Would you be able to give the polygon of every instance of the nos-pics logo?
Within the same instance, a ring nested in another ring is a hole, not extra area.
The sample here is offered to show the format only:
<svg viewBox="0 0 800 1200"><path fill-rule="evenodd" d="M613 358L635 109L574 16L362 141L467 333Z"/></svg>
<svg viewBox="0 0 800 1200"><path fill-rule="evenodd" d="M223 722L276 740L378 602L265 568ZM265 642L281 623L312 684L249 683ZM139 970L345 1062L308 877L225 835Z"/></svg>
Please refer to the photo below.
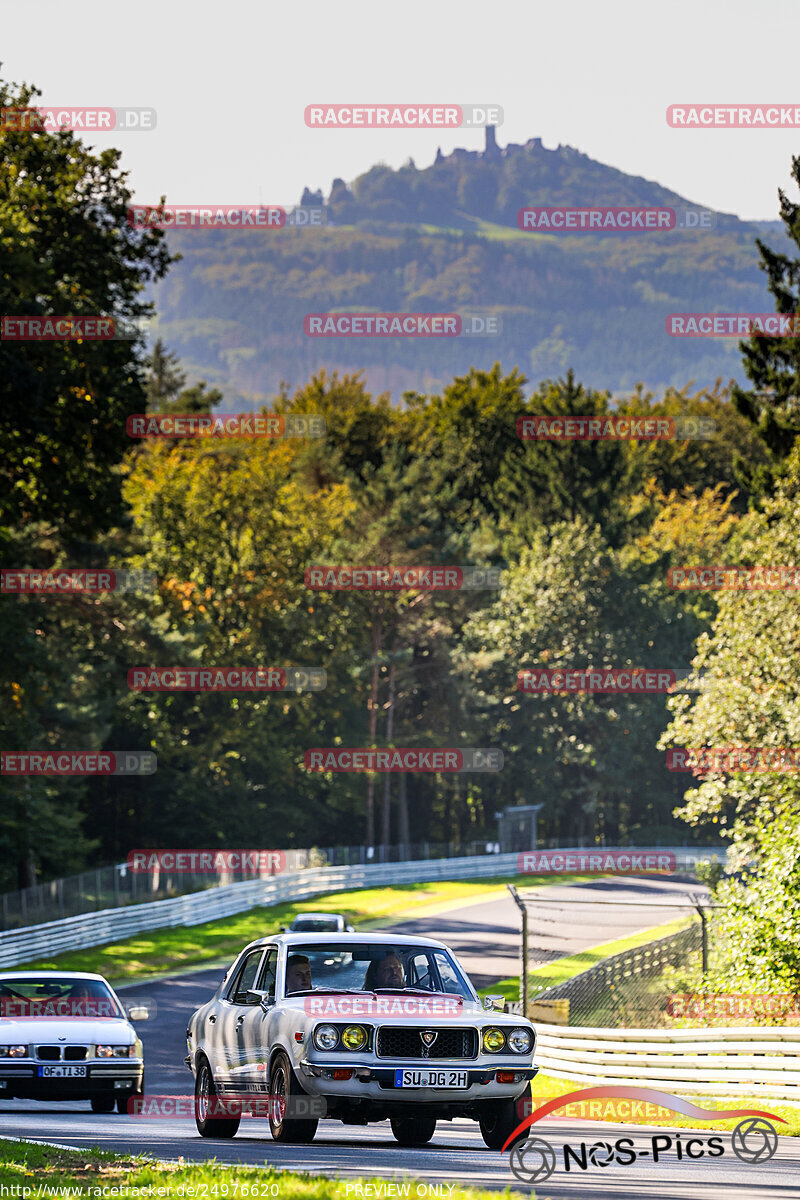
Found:
<svg viewBox="0 0 800 1200"><path fill-rule="evenodd" d="M774 1122L784 1123L783 1118L758 1110L709 1110L700 1108L678 1097L649 1088L603 1087L579 1090L551 1100L527 1117L508 1139L503 1149L513 1144L509 1158L510 1169L516 1177L527 1184L541 1182L552 1176L562 1156L564 1170L568 1172L575 1168L584 1171L591 1167L628 1166L642 1158L656 1162L668 1152L696 1161L705 1157L714 1158L722 1156L726 1149L721 1135L705 1138L678 1133L674 1137L664 1134L652 1135L644 1148L636 1149L632 1137L621 1137L612 1142L598 1141L589 1145L583 1142L575 1146L563 1144L560 1156L553 1144L538 1136L522 1139L525 1130L550 1112L576 1101L609 1096L646 1101L699 1120L711 1121L742 1117L730 1135L730 1149L739 1160L753 1166L768 1161L777 1151L778 1137Z"/></svg>

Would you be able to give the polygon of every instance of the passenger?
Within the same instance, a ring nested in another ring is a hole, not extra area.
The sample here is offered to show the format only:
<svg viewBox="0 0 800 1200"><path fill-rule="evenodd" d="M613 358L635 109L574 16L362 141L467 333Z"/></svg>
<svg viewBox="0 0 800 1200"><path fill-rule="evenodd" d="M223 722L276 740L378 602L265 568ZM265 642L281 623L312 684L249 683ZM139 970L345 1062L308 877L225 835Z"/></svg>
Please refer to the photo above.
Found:
<svg viewBox="0 0 800 1200"><path fill-rule="evenodd" d="M291 955L287 961L286 976L286 994L312 989L312 983L310 963L306 956L298 955Z"/></svg>

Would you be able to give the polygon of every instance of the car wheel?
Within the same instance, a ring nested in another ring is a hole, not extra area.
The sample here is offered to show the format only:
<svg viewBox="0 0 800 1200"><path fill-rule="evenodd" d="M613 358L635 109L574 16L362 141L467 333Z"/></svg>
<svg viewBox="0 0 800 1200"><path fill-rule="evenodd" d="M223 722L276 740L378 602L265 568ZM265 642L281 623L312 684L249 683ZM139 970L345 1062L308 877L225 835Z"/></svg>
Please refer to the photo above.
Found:
<svg viewBox="0 0 800 1200"><path fill-rule="evenodd" d="M239 1129L240 1116L222 1118L209 1116L209 1111L217 1094L211 1070L207 1060L201 1059L199 1064L195 1081L195 1118L198 1131L203 1137L224 1138L233 1138Z"/></svg>
<svg viewBox="0 0 800 1200"><path fill-rule="evenodd" d="M114 1109L115 1103L115 1099L114 1095L101 1094L91 1097L90 1103L92 1111L96 1113L111 1113Z"/></svg>
<svg viewBox="0 0 800 1200"><path fill-rule="evenodd" d="M484 1142L489 1149L500 1150L524 1118L517 1107L519 1101L512 1099L505 1099L485 1102L481 1106L483 1110L479 1119L479 1125ZM514 1142L525 1140L528 1135L525 1129Z"/></svg>
<svg viewBox="0 0 800 1200"><path fill-rule="evenodd" d="M307 1095L301 1087L285 1053L278 1051L273 1061L270 1072L270 1107L269 1122L273 1139L280 1142L297 1143L310 1143L314 1138L318 1124L318 1118L308 1118L286 1117L286 1111L298 1097Z"/></svg>
<svg viewBox="0 0 800 1200"><path fill-rule="evenodd" d="M403 1146L423 1145L429 1142L433 1136L436 1128L436 1119L432 1117L414 1117L410 1118L392 1118L390 1122L393 1134L398 1143Z"/></svg>
<svg viewBox="0 0 800 1200"><path fill-rule="evenodd" d="M118 1096L116 1102L117 1112L122 1115L127 1115L129 1112L129 1104L131 1100L142 1099L145 1089L144 1077L143 1076L140 1088L137 1091Z"/></svg>

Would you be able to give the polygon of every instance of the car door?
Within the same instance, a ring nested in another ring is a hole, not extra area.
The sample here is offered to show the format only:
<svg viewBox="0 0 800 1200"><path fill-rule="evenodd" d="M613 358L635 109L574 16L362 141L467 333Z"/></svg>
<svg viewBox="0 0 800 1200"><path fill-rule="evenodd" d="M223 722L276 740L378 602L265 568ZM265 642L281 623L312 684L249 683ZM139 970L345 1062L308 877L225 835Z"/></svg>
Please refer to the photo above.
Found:
<svg viewBox="0 0 800 1200"><path fill-rule="evenodd" d="M247 994L255 985L264 951L262 946L246 954L233 977L217 1013L217 1042L224 1069L222 1073L233 1090L246 1090L242 1087L246 1082L246 1069L242 1028L247 1014L255 1007L247 998Z"/></svg>
<svg viewBox="0 0 800 1200"><path fill-rule="evenodd" d="M270 1012L259 1003L247 1003L237 1026L242 1066L242 1086L251 1092L269 1092L268 1066L270 1038L268 1033ZM277 947L268 946L255 982L251 985L254 989L268 993L268 998L274 1006L277 970Z"/></svg>

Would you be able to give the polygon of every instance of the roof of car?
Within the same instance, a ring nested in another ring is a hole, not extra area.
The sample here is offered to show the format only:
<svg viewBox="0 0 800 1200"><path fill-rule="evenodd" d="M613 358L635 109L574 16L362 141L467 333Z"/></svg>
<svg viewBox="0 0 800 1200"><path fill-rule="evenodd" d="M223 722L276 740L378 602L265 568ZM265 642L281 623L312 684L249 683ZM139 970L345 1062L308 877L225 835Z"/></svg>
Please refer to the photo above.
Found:
<svg viewBox="0 0 800 1200"><path fill-rule="evenodd" d="M339 920L343 920L342 914L321 912L309 912L296 913L294 921L300 920L313 919L317 920L322 919Z"/></svg>
<svg viewBox="0 0 800 1200"><path fill-rule="evenodd" d="M21 970L12 972L0 970L0 979L40 978L45 979L49 978L70 979L86 979L97 980L108 983L102 974L74 971L69 971L56 969L48 970L35 969L33 970Z"/></svg>
<svg viewBox="0 0 800 1200"><path fill-rule="evenodd" d="M347 945L360 944L376 944L390 946L400 946L417 945L442 949L447 949L444 943L420 936L386 934L352 933L347 935ZM270 944L299 945L312 944L341 944L341 935L337 934L306 932L287 932L270 936L266 936L251 943L248 948L254 948L261 945Z"/></svg>

